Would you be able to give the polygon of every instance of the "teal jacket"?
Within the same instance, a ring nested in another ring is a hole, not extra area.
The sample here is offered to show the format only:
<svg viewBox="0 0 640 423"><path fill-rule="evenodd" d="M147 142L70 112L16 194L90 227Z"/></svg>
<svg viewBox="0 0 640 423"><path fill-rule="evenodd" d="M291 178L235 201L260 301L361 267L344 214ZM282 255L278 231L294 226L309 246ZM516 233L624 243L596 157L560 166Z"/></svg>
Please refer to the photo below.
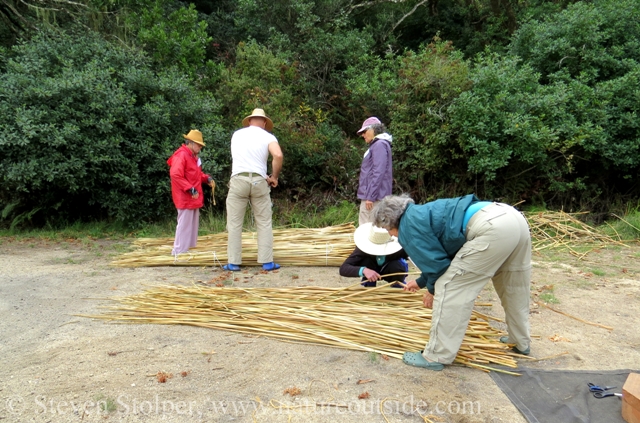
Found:
<svg viewBox="0 0 640 423"><path fill-rule="evenodd" d="M426 287L433 295L435 282L447 269L458 251L466 243L466 238L462 228L465 211L469 206L479 201L475 195L471 194L463 197L436 200L422 205L409 204L400 219L398 239L405 251L422 273L416 281L421 288Z"/></svg>

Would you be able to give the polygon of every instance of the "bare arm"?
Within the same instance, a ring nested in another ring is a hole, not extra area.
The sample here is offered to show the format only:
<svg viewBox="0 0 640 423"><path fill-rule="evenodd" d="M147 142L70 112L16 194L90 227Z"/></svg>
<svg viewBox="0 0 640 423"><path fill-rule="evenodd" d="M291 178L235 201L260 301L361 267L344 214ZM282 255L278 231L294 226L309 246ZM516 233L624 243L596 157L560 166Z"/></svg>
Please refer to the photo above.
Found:
<svg viewBox="0 0 640 423"><path fill-rule="evenodd" d="M272 157L272 173L267 179L270 186L275 187L278 185L278 178L280 173L282 169L283 159L283 154L278 142L273 142L268 145L269 152Z"/></svg>

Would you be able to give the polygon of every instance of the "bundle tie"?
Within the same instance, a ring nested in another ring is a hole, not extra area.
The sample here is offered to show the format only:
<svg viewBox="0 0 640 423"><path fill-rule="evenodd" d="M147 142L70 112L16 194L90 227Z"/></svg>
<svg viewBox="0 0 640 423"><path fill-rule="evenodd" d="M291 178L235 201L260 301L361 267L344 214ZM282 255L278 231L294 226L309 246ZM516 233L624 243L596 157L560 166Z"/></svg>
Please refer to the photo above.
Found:
<svg viewBox="0 0 640 423"><path fill-rule="evenodd" d="M328 259L329 253L333 251L333 248L331 244L327 243L325 245L325 266L328 266Z"/></svg>
<svg viewBox="0 0 640 423"><path fill-rule="evenodd" d="M183 253L181 253L173 254L174 258L174 264L178 263L179 262L186 261L186 262L190 261L193 256L191 253L187 252ZM188 254L189 256L189 258L185 260L182 260L178 259L178 255L180 254Z"/></svg>
<svg viewBox="0 0 640 423"><path fill-rule="evenodd" d="M220 261L217 256L216 251L212 251L214 266L216 262L217 262L222 270L223 266L221 262Z"/></svg>

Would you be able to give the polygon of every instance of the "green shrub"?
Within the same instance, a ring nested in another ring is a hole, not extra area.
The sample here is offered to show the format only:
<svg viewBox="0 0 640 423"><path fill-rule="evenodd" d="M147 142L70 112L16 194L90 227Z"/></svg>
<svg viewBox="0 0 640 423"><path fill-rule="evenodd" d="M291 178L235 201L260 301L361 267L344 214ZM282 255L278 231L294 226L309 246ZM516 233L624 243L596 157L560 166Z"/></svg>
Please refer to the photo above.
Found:
<svg viewBox="0 0 640 423"><path fill-rule="evenodd" d="M240 128L242 119L256 107L263 108L274 123L274 132L284 153L284 165L278 190L273 194L292 196L298 201L314 190L323 191L332 190L339 193L354 194L353 182L359 166L358 152L345 142L339 127L329 121L329 116L323 109L307 104L308 97L300 83L299 63L291 60L286 53L275 54L255 41L238 45L236 62L223 72L216 96L224 103L224 110L234 130Z"/></svg>
<svg viewBox="0 0 640 423"><path fill-rule="evenodd" d="M203 151L204 170L216 178L228 164L226 138L218 124L218 105L210 95L197 92L186 77L172 68L155 73L150 69L149 59L138 52L112 45L93 32L80 32L72 34L45 32L14 47L6 64L6 72L0 75L0 147L3 151L0 161L0 199L5 219L37 211L31 218L40 220L110 218L132 222L160 217L172 209L166 159L183 141L182 134L195 127L202 131L208 146Z"/></svg>
<svg viewBox="0 0 640 423"><path fill-rule="evenodd" d="M183 72L192 76L204 65L207 44L213 40L206 34L207 23L198 19L198 14L194 5L190 4L188 8L182 7L170 11L170 7L175 3L161 0L143 2L146 6L127 15L129 24L133 30L137 30L137 39L141 46L153 60L155 66L162 68L176 66Z"/></svg>

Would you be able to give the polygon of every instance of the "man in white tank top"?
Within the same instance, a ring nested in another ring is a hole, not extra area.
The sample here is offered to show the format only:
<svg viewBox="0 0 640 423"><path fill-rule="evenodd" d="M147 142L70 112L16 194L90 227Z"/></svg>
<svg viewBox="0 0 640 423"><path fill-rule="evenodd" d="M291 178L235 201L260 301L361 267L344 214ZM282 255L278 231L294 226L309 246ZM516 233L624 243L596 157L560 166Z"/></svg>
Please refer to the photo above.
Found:
<svg viewBox="0 0 640 423"><path fill-rule="evenodd" d="M243 120L244 128L237 130L233 135L231 141L232 169L228 195L226 200L227 218L228 244L227 250L228 264L222 267L226 270L239 271L242 263L242 228L247 205L250 202L257 228L258 260L264 270L271 271L281 267L273 261L272 205L269 188L278 186L278 178L283 164L283 154L276 138L270 133L273 128L273 123L263 110L257 108ZM270 154L272 158L272 174L267 176L267 162Z"/></svg>

